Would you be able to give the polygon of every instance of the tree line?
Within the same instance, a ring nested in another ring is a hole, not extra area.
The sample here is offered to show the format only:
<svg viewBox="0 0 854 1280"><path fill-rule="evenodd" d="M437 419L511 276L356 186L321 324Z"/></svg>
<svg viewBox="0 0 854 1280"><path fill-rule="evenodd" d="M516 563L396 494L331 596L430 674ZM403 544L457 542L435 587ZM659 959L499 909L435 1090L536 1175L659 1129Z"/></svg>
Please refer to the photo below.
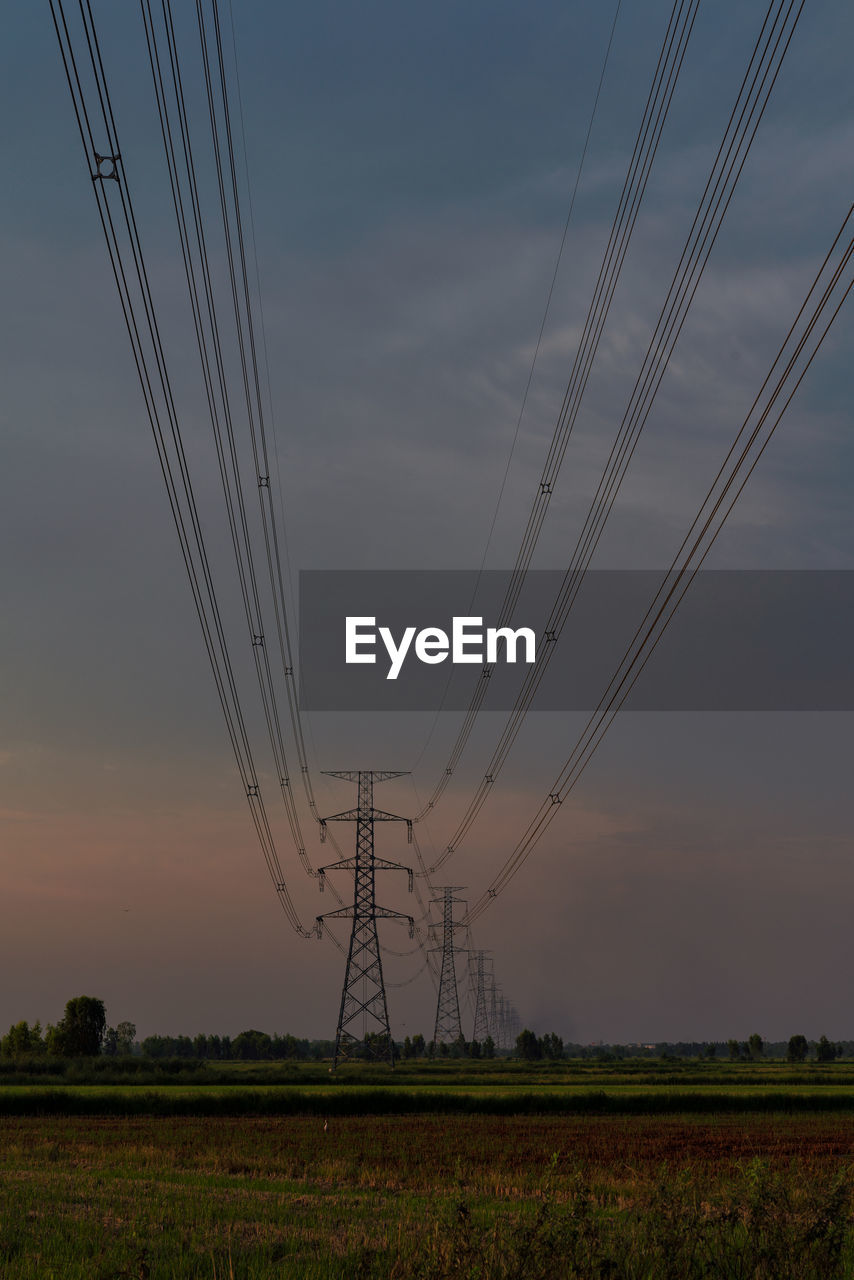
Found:
<svg viewBox="0 0 854 1280"><path fill-rule="evenodd" d="M43 1030L38 1020L31 1026L26 1020L13 1024L0 1041L0 1054L9 1057L36 1056L87 1057L103 1053L109 1055L128 1055L134 1051L136 1032L134 1024L124 1021L113 1027L108 1027L104 1002L94 997L80 996L67 1001L62 1019L56 1024L48 1024Z"/></svg>
<svg viewBox="0 0 854 1280"><path fill-rule="evenodd" d="M16 1022L0 1040L0 1055L7 1058L42 1056L76 1057L140 1055L145 1058L208 1061L317 1061L333 1056L334 1040L313 1040L249 1029L233 1037L216 1035L176 1036L152 1035L137 1043L135 1025L127 1020L108 1027L104 1001L84 994L68 1001L59 1023L42 1028L40 1022ZM637 1058L724 1060L731 1062L754 1062L783 1059L794 1064L812 1060L823 1064L854 1055L854 1042L832 1043L824 1034L815 1042L798 1033L785 1042L768 1043L756 1032L745 1041L663 1043L640 1045L568 1045L554 1032L539 1036L527 1027L517 1036L514 1053L498 1049L490 1035L481 1041L466 1041L462 1035L453 1043L434 1043L419 1033L395 1044L396 1056L404 1060L429 1059L491 1059L510 1055L530 1062L580 1058L603 1062ZM360 1055L367 1059L378 1056L376 1037L367 1036Z"/></svg>

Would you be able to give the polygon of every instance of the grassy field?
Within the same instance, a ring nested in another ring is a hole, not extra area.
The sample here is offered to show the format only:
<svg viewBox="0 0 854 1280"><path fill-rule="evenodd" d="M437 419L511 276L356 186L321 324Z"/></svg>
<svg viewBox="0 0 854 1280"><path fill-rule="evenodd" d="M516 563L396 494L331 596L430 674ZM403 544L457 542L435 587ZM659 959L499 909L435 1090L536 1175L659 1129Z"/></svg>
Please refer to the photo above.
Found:
<svg viewBox="0 0 854 1280"><path fill-rule="evenodd" d="M295 1085L279 1085L253 1068L215 1071L209 1083L64 1086L62 1096L131 1098L183 1097L183 1107L202 1097L249 1098L295 1092L309 1113L277 1115L223 1114L36 1114L57 1084L3 1087L0 1104L16 1097L31 1113L0 1116L0 1276L7 1280L184 1280L406 1278L631 1280L762 1279L854 1277L854 1073L844 1063L821 1069L775 1066L674 1069L673 1064L647 1064L643 1072L616 1067L529 1071L510 1063L473 1071L463 1064L437 1084L435 1072L395 1073L393 1095L408 1099L454 1093L488 1102L491 1095L520 1099L627 1090L660 1103L659 1114L520 1114L358 1113L368 1097L392 1099L387 1072L355 1066L349 1083L309 1066ZM779 1098L781 1090L793 1098L840 1097L836 1111L733 1111L731 1099ZM721 1107L714 1115L667 1109L683 1094L717 1092Z"/></svg>
<svg viewBox="0 0 854 1280"><path fill-rule="evenodd" d="M406 1116L321 1120L302 1116L283 1119L19 1118L2 1122L0 1271L4 1279L111 1280L115 1277L507 1277L702 1276L825 1277L853 1274L848 1157L854 1146L854 1117L720 1117L712 1121L679 1117L525 1118Z"/></svg>
<svg viewBox="0 0 854 1280"><path fill-rule="evenodd" d="M563 1063L532 1066L516 1062L463 1063L405 1064L392 1072L384 1065L349 1064L332 1075L327 1064L199 1064L189 1071L183 1064L135 1064L131 1073L119 1065L72 1063L52 1074L30 1074L23 1068L0 1075L0 1116L43 1114L247 1116L410 1114L478 1114L482 1115L715 1114L722 1112L845 1112L854 1110L854 1069L848 1064L791 1067L783 1063L727 1065L652 1063L611 1066Z"/></svg>

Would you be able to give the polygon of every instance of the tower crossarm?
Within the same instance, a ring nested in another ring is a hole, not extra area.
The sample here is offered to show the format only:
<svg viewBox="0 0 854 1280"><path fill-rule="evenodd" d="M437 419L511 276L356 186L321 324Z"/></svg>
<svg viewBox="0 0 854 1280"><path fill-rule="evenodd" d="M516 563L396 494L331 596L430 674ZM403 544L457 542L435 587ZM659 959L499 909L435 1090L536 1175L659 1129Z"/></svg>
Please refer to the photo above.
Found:
<svg viewBox="0 0 854 1280"><path fill-rule="evenodd" d="M373 919L393 919L408 922L410 936L414 936L414 917L407 914L390 909L377 906L372 913ZM357 918L358 913L351 905L316 916L318 927L322 928L323 922L329 919L353 919Z"/></svg>
<svg viewBox="0 0 854 1280"><path fill-rule="evenodd" d="M326 839L326 825L330 822L353 822L365 818L358 809L351 809L337 814L331 815L320 820L320 836L322 844ZM412 819L390 813L385 811L372 808L370 814L370 822L404 822L407 826L407 837L408 843L412 843Z"/></svg>
<svg viewBox="0 0 854 1280"><path fill-rule="evenodd" d="M399 778L407 775L407 771L374 770L368 771L350 770L346 771L324 771L325 775L352 782L359 782L361 774L369 772L374 783Z"/></svg>
<svg viewBox="0 0 854 1280"><path fill-rule="evenodd" d="M404 865L381 858L375 856L373 862L374 870L385 871L399 871L407 873L409 893L413 891L414 876L412 869ZM357 870L357 858L346 858L335 863L318 868L318 875L323 878L328 872L336 870L344 870L353 871Z"/></svg>

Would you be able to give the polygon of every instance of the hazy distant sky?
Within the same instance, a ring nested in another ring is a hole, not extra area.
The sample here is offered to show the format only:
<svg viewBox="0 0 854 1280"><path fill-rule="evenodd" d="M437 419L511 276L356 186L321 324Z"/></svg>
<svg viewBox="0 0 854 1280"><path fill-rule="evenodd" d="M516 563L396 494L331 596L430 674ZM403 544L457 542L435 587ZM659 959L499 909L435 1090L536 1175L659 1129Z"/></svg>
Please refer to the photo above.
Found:
<svg viewBox="0 0 854 1280"><path fill-rule="evenodd" d="M269 1029L321 1037L334 1034L344 962L333 948L291 934L265 873L214 695L123 327L46 0L11 13L0 52L3 170L0 204L0 711L0 1029L21 1018L55 1020L73 994L104 997L110 1021L134 1020L141 1034ZM235 4L233 8L289 548L293 568L475 568L481 560L523 393L614 11L611 3ZM476 929L524 1023L581 1040L854 1034L848 987L854 967L850 715L623 715L535 854ZM595 562L598 567L659 567L672 557L854 196L854 13L846 0L809 0L685 329ZM607 454L766 9L765 0L703 0L620 285L534 563L564 567ZM489 555L490 566L511 566L554 424L670 11L665 0L624 0L544 340ZM848 303L713 553L717 567L854 568L852 310ZM137 7L94 3L105 63L211 543L229 582L216 479ZM573 746L581 716L531 715L496 790L463 849L436 879L483 891ZM422 756L432 716L311 716L312 752L319 769L414 768L413 779L388 783L377 803L410 814L440 775L460 717L443 715ZM485 715L422 844L442 848L482 771L502 721ZM389 995L394 1032L431 1032L436 997L427 977ZM291 852L269 787L294 898L305 920L330 907ZM190 97L200 92L190 4L175 3ZM320 786L320 807L333 812L353 802L344 783ZM408 979L419 959L388 957L389 980ZM382 900L407 910L397 878L385 877ZM400 834L382 832L381 853L407 857Z"/></svg>

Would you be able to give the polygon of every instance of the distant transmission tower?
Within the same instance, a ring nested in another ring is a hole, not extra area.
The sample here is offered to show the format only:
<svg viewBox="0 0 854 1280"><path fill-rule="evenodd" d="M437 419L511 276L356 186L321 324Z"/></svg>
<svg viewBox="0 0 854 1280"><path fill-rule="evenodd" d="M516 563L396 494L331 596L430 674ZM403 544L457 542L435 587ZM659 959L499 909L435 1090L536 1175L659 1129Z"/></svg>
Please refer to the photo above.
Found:
<svg viewBox="0 0 854 1280"><path fill-rule="evenodd" d="M510 1005L508 1010L507 1019L507 1034L508 1048L513 1049L520 1030L520 1023L518 1014L514 1006Z"/></svg>
<svg viewBox="0 0 854 1280"><path fill-rule="evenodd" d="M443 886L443 898L434 898L432 902L443 902L442 947L432 949L437 951L441 949L442 957L437 1009L433 1039L436 1044L453 1043L462 1038L462 1032L457 981L454 942L454 929L460 927L453 919L453 905L463 901L453 896L460 886ZM432 929L438 929L439 925L432 925Z"/></svg>
<svg viewBox="0 0 854 1280"><path fill-rule="evenodd" d="M506 1031L505 1027L506 1011L506 1003L502 992L497 988L496 995L496 1027L494 1037L497 1049L501 1050L506 1047Z"/></svg>
<svg viewBox="0 0 854 1280"><path fill-rule="evenodd" d="M474 953L475 961L475 1002L474 1023L472 1039L481 1043L489 1036L488 996L487 987L487 953L481 949Z"/></svg>
<svg viewBox="0 0 854 1280"><path fill-rule="evenodd" d="M407 871L411 891L414 877L410 868L376 857L374 851L374 823L378 821L407 821L409 840L413 833L411 820L373 808L373 783L403 776L400 772L362 770L333 772L328 775L358 784L358 807L322 820L321 839L325 837L325 824L330 821L356 822L356 855L319 869L322 888L324 875L330 870L350 870L354 872L354 902L352 907L345 907L316 917L320 928L326 919L351 918L353 922L333 1058L333 1068L363 1046L368 1057L385 1058L394 1066L394 1047L390 1030L376 919L408 920L411 937L414 933L413 917L377 905L375 898L375 873L378 869ZM360 1025L362 1034L354 1034L353 1028Z"/></svg>

